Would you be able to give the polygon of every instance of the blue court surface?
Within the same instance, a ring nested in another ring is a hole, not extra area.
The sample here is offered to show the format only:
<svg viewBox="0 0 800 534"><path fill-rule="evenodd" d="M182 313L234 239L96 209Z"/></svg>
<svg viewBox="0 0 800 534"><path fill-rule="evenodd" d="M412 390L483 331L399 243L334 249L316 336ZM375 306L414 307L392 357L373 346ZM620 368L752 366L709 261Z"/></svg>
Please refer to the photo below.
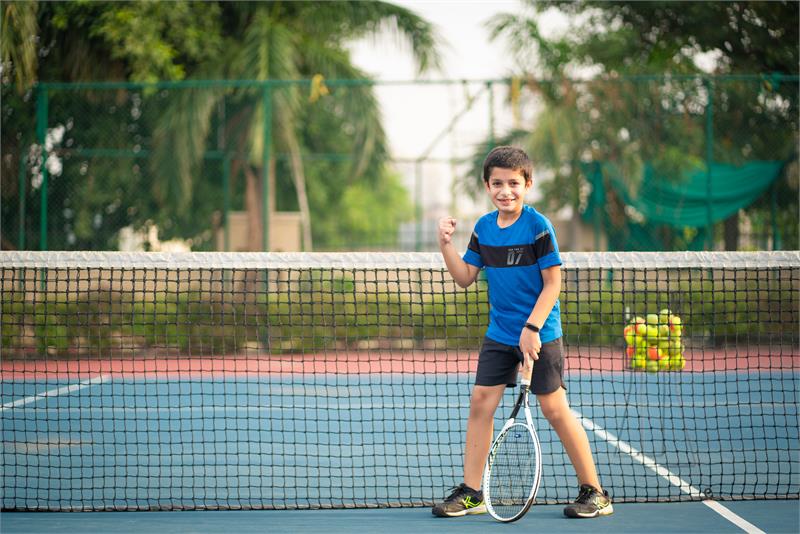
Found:
<svg viewBox="0 0 800 534"><path fill-rule="evenodd" d="M214 377L180 379L110 376L72 382L52 379L2 380L3 509L19 510L125 510L129 511L58 512L12 511L1 514L1 532L250 532L355 531L430 532L535 529L540 532L800 532L800 437L798 433L798 372L753 370L749 372L678 373L585 373L567 377L571 405L587 430L603 484L617 500L615 515L591 521L564 519L561 504L575 497L574 474L557 438L540 415L536 419L543 450L544 475L536 506L519 523L500 525L487 515L453 519L433 518L428 506L460 481L462 452L471 377L467 374L430 376L407 374ZM512 402L511 391L497 415L499 426ZM404 508L330 509L374 507L387 501ZM167 508L194 509L189 511L157 511Z"/></svg>
<svg viewBox="0 0 800 534"><path fill-rule="evenodd" d="M663 533L711 533L764 532L772 534L795 534L800 531L800 505L799 501L780 500L776 501L739 501L722 503L726 509L737 515L730 521L701 502L650 504L615 504L615 513L611 516L590 520L571 520L563 517L561 505L536 506L520 521L508 524L498 523L487 515L447 519L436 518L426 509L264 511L118 512L43 513L23 512L0 514L0 528L4 534L60 533L64 532L81 533L228 533L363 532L390 532L400 534L475 532L528 532Z"/></svg>

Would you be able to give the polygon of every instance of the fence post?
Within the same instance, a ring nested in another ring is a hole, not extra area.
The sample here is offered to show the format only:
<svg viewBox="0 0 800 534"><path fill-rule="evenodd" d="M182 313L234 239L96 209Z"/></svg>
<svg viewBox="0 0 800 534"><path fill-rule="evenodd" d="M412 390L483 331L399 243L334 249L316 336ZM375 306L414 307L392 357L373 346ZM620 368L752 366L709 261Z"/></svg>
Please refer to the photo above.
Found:
<svg viewBox="0 0 800 534"><path fill-rule="evenodd" d="M227 151L223 158L223 222L224 250L229 253L230 249L230 223L229 219L230 215L230 178L231 156Z"/></svg>
<svg viewBox="0 0 800 534"><path fill-rule="evenodd" d="M18 241L17 246L19 250L25 250L26 244L26 198L27 188L26 181L28 157L24 154L24 150L21 149L19 154L18 175L18 206L19 214Z"/></svg>
<svg viewBox="0 0 800 534"><path fill-rule="evenodd" d="M264 122L263 127L262 176L262 221L263 226L262 243L262 248L264 252L269 252L270 248L269 229L270 208L269 201L269 170L271 139L272 114L271 95L271 86L268 80L263 88L262 102Z"/></svg>
<svg viewBox="0 0 800 534"><path fill-rule="evenodd" d="M489 81L485 84L488 91L489 123L489 145L490 149L494 147L495 143L495 131L494 100L493 81Z"/></svg>
<svg viewBox="0 0 800 534"><path fill-rule="evenodd" d="M41 84L37 86L36 107L36 126L37 142L40 146L41 150L41 161L39 169L42 177L42 181L40 191L41 202L40 211L40 240L39 249L43 251L48 249L47 236L47 229L48 223L47 219L48 205L48 177L47 160L48 154L45 146L48 120L48 91L46 87Z"/></svg>
<svg viewBox="0 0 800 534"><path fill-rule="evenodd" d="M712 215L712 211L713 201L712 196L713 192L712 181L712 167L714 159L713 154L713 84L709 78L704 78L704 84L707 90L708 96L706 108L706 153L707 175L706 205L707 219L706 224L707 228L706 245L707 250L713 250L714 246L714 237Z"/></svg>

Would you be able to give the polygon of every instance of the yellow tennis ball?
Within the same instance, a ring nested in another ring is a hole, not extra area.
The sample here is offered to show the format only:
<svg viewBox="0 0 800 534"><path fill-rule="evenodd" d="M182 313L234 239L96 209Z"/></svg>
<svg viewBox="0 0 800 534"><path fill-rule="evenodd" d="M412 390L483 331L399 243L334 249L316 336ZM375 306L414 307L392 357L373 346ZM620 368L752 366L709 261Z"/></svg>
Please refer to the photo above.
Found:
<svg viewBox="0 0 800 534"><path fill-rule="evenodd" d="M623 330L623 334L627 345L631 346L635 344L635 340L636 336L635 331L635 327L632 325L627 325Z"/></svg>
<svg viewBox="0 0 800 534"><path fill-rule="evenodd" d="M659 330L657 325L647 325L647 332L646 336L649 343L657 343L659 336Z"/></svg>

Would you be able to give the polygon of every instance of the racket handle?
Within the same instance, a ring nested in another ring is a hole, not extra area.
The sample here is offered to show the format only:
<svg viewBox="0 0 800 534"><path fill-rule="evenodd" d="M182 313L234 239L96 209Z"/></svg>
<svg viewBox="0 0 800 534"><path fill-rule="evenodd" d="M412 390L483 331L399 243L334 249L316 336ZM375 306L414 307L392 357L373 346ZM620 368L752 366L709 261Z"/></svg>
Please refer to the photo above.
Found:
<svg viewBox="0 0 800 534"><path fill-rule="evenodd" d="M528 369L524 364L524 360L521 369L521 384L526 385L524 386L529 386L531 382L531 378L533 370L533 365L534 361L531 357L531 365Z"/></svg>

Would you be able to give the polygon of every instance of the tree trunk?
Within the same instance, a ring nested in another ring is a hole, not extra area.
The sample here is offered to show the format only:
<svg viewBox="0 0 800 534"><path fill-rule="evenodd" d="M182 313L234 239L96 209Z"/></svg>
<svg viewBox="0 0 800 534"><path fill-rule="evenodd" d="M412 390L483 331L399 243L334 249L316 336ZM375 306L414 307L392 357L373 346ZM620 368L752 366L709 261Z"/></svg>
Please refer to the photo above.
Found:
<svg viewBox="0 0 800 534"><path fill-rule="evenodd" d="M313 251L311 229L310 212L305 184L304 170L299 146L296 137L290 133L287 137L289 148L293 176L301 218L302 231L303 235L303 251Z"/></svg>
<svg viewBox="0 0 800 534"><path fill-rule="evenodd" d="M739 240L740 236L739 225L739 213L738 211L724 221L724 236L725 250L730 251L735 251L739 249Z"/></svg>
<svg viewBox="0 0 800 534"><path fill-rule="evenodd" d="M253 170L250 165L245 165L243 169L246 181L245 207L246 207L248 223L248 251L261 251L263 243L262 193L262 188L261 181Z"/></svg>

